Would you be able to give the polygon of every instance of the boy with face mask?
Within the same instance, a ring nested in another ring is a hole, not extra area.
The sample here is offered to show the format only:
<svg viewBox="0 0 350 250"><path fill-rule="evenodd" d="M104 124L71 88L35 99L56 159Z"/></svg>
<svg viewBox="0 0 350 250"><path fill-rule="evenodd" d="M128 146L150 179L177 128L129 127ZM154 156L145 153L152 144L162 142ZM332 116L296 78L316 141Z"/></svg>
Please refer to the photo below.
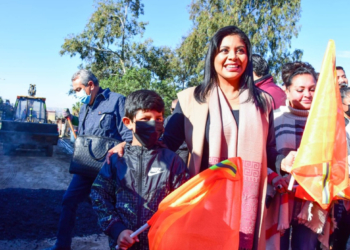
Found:
<svg viewBox="0 0 350 250"><path fill-rule="evenodd" d="M140 90L132 93L126 98L125 107L125 116L122 121L128 129L132 130L133 136L132 144L126 143L124 155L120 158L116 153L111 157L110 164L105 163L91 188L91 196L94 209L98 216L99 222L103 230L110 238L110 247L118 245L120 249L148 249L147 231L134 238L129 237L132 233L147 222L156 211L160 202L167 195L189 179L189 175L186 166L179 156L160 145L158 140L163 132L163 125L164 103L162 99L156 92L148 90Z"/></svg>

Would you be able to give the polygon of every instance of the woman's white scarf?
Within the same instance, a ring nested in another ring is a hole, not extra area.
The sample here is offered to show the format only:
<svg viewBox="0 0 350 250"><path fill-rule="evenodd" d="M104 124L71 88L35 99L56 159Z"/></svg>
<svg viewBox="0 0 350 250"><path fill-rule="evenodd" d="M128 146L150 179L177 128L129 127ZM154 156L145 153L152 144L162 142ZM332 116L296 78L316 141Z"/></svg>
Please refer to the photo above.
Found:
<svg viewBox="0 0 350 250"><path fill-rule="evenodd" d="M240 249L252 249L256 230L257 215L259 211L259 196L260 180L263 166L266 168L266 140L268 132L268 120L263 118L263 116L269 116L259 110L253 101L247 102L248 96L248 90L244 90L239 96L239 129L238 129L230 107L219 87L214 87L210 95L209 104L210 121L209 138L209 164L213 165L225 159L238 156L242 158L243 162L243 193L241 209L240 244Z"/></svg>

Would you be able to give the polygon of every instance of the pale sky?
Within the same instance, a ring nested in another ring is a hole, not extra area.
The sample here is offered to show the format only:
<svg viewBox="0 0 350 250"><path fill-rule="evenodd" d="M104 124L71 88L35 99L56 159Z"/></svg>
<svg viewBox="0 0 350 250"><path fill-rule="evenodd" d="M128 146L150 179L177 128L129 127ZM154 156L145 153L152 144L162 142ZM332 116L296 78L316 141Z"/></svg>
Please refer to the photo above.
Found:
<svg viewBox="0 0 350 250"><path fill-rule="evenodd" d="M70 34L79 34L84 28L94 10L93 5L93 0L29 0L0 0L0 96L14 102L17 95L26 95L30 84L36 84L38 96L47 98L47 106L60 108L71 107L77 100L67 95L70 85L71 77L81 63L80 57L59 56L59 52L65 38ZM350 51L348 11L350 10L350 1L344 0L302 0L301 27L298 38L292 39L292 48L298 48L304 51L303 61L310 62L319 72L327 43L329 39L335 40L337 52L337 65L343 66L346 72L350 72ZM182 37L188 33L192 25L189 19L188 6L192 0L146 0L145 5L145 14L140 20L149 21L143 40L151 37L157 46L169 46L175 48L180 42Z"/></svg>

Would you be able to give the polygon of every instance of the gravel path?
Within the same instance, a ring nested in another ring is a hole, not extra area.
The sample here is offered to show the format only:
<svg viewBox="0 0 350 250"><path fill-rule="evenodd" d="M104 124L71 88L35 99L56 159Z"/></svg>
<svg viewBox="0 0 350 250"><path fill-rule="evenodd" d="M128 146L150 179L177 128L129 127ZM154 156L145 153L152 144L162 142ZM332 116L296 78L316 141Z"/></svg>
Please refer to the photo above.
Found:
<svg viewBox="0 0 350 250"><path fill-rule="evenodd" d="M0 249L5 250L24 249L28 250L33 249L43 249L54 244L58 221L61 210L61 201L64 193L69 184L72 177L68 172L71 156L71 152L64 148L58 146L54 147L54 153L53 157L46 157L43 152L37 151L17 151L12 155L8 156L2 155L2 147L0 143ZM101 231L97 223L97 218L92 209L88 200L78 207L76 225L72 246L72 250L99 250L108 249L108 239Z"/></svg>

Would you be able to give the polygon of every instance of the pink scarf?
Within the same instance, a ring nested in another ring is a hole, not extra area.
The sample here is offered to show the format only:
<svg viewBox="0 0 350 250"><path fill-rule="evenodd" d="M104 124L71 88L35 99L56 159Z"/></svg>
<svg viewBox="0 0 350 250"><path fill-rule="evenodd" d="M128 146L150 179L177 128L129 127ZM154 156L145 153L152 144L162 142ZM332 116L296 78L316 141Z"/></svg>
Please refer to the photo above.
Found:
<svg viewBox="0 0 350 250"><path fill-rule="evenodd" d="M259 202L262 198L259 193L261 192L260 181L263 167L266 168L266 142L268 131L268 124L267 115L260 112L252 101L246 102L248 95L248 90L244 90L239 97L240 104L239 115L239 129L238 129L232 113L231 109L219 87L214 87L210 95L209 104L210 121L209 138L209 164L213 165L225 159L238 156L243 159L243 185L242 208L240 231L240 249L252 249L255 235L260 231L256 229L257 223L257 215L261 212L259 206ZM259 220L258 224L262 223Z"/></svg>

